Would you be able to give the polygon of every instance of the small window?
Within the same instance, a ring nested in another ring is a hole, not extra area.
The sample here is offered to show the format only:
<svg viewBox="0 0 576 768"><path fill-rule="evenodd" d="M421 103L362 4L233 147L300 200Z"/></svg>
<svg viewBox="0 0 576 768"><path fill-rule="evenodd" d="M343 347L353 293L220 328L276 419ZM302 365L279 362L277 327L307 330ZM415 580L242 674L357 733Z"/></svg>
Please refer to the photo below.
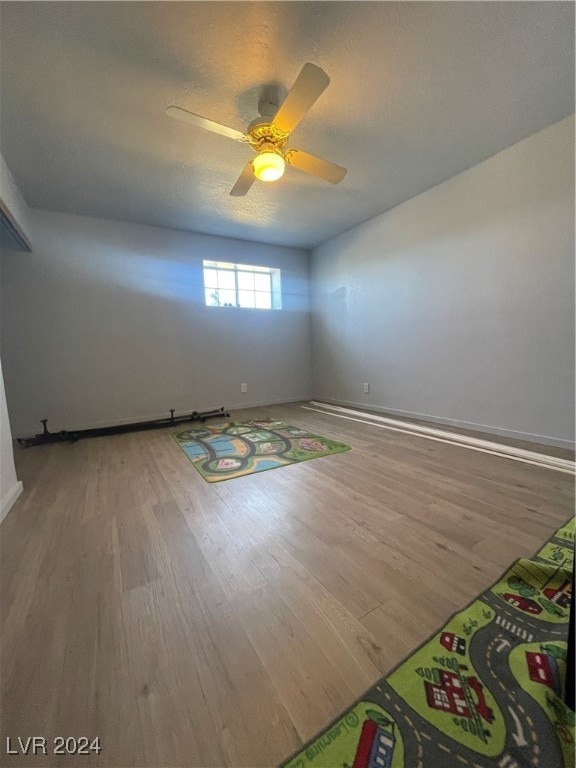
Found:
<svg viewBox="0 0 576 768"><path fill-rule="evenodd" d="M267 267L262 267L203 260L205 300L206 306L233 307L251 309L281 309L280 270Z"/></svg>

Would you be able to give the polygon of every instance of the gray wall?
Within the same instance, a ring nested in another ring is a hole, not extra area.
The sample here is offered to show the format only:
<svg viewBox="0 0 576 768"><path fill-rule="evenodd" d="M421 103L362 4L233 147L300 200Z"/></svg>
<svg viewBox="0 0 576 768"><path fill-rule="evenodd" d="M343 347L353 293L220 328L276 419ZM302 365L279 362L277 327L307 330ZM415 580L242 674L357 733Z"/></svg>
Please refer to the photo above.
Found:
<svg viewBox="0 0 576 768"><path fill-rule="evenodd" d="M574 440L574 120L571 116L398 207L318 247L312 254L313 306L312 318L314 397L386 411L417 415L447 423L471 424L496 433L516 435L561 445ZM371 384L371 394L363 395L362 382Z"/></svg>
<svg viewBox="0 0 576 768"><path fill-rule="evenodd" d="M75 428L165 415L169 407L181 411L308 399L311 394L310 329L308 289L309 257L305 251L144 226L100 220L31 209L30 216L34 254L3 253L1 289L2 309L2 355L7 399L14 435L38 432L40 418L48 418L52 429ZM281 268L283 309L273 311L209 308L204 305L202 258ZM240 394L240 382L248 383L248 393Z"/></svg>
<svg viewBox="0 0 576 768"><path fill-rule="evenodd" d="M308 309L308 256L305 251L31 209L28 227L35 246L34 254L2 254L2 359L9 412L15 435L36 432L41 418L49 417L52 429L73 428L158 416L171 407L181 410L280 402L315 397L397 413L403 413L561 444L574 441L574 123L572 117L529 138L435 188L317 248L312 255L314 302L312 325L314 388L311 384L310 316ZM204 307L201 258L270 265L282 269L283 311L268 312ZM363 395L361 383L370 382L371 394ZM239 393L242 380L248 383L247 395Z"/></svg>

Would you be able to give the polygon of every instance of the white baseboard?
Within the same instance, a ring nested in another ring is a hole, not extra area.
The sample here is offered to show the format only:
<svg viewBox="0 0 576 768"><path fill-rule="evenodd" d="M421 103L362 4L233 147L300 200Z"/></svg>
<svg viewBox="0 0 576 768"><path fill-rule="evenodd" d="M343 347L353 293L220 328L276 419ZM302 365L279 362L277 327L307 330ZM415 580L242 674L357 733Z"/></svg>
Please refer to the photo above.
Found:
<svg viewBox="0 0 576 768"><path fill-rule="evenodd" d="M17 481L7 493L2 498L0 512L0 524L4 519L16 501L23 491L23 485L22 481Z"/></svg>
<svg viewBox="0 0 576 768"><path fill-rule="evenodd" d="M363 402L314 396L314 398L336 405L353 407L385 414L391 414L439 424L452 425L476 431L497 435L574 450L575 444L568 440L507 429L466 421L380 406ZM97 428L164 418L168 416L167 412L157 413L117 419L86 423L75 424L71 426L49 426L50 431L56 432L65 429L69 431ZM308 393L298 397L266 400L244 401L238 401L225 406L227 411L309 401L312 396ZM37 426L33 434L41 431ZM21 435L33 433L22 431ZM180 415L190 411L182 410ZM205 408L200 410L208 410L210 406Z"/></svg>
<svg viewBox="0 0 576 768"><path fill-rule="evenodd" d="M280 399L266 400L248 403L239 403L231 405L227 409L228 411L246 409L246 408L261 407L273 405L289 404L293 403L306 402L310 402L310 396L304 396L300 397L287 399Z"/></svg>
<svg viewBox="0 0 576 768"><path fill-rule="evenodd" d="M575 450L575 442L555 437L533 434L471 422L436 416L375 405L364 402L359 402L347 400L340 400L324 397L314 398L334 405L351 406L365 410L386 414L392 414L434 423L450 425L501 436L564 448L571 450Z"/></svg>
<svg viewBox="0 0 576 768"><path fill-rule="evenodd" d="M552 456L548 454L524 449L499 442L495 442L460 432L456 433L404 420L401 421L367 412L322 402L312 401L307 405L301 405L302 409L315 411L331 416L401 433L441 443L445 443L462 448L492 455L573 475L576 474L576 467L574 461Z"/></svg>

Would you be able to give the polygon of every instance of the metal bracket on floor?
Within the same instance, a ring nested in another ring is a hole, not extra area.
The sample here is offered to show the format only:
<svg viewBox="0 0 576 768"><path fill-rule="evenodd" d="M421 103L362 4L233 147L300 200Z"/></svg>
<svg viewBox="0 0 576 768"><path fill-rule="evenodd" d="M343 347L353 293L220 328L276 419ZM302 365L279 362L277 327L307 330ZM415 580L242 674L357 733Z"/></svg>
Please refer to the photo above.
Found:
<svg viewBox="0 0 576 768"><path fill-rule="evenodd" d="M202 412L194 411L188 415L174 416L174 409L170 409L170 417L134 423L129 423L105 427L71 431L63 430L52 433L47 428L47 419L42 419L43 431L33 437L23 438L17 438L18 443L25 448L57 442L75 442L82 438L115 435L136 431L142 431L173 426L182 423L198 421L203 423L210 418L227 417L231 415L222 408Z"/></svg>

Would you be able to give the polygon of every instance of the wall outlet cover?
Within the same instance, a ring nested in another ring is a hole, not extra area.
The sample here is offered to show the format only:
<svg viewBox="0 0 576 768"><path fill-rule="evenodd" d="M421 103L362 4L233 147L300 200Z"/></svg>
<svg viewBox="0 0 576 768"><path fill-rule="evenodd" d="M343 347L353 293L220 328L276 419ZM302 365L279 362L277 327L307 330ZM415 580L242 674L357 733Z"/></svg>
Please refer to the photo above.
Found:
<svg viewBox="0 0 576 768"><path fill-rule="evenodd" d="M241 393L246 393L247 391L247 383L240 383Z"/></svg>
<svg viewBox="0 0 576 768"><path fill-rule="evenodd" d="M368 383L364 383L363 386L363 390L365 394L369 394L370 392L370 384Z"/></svg>

